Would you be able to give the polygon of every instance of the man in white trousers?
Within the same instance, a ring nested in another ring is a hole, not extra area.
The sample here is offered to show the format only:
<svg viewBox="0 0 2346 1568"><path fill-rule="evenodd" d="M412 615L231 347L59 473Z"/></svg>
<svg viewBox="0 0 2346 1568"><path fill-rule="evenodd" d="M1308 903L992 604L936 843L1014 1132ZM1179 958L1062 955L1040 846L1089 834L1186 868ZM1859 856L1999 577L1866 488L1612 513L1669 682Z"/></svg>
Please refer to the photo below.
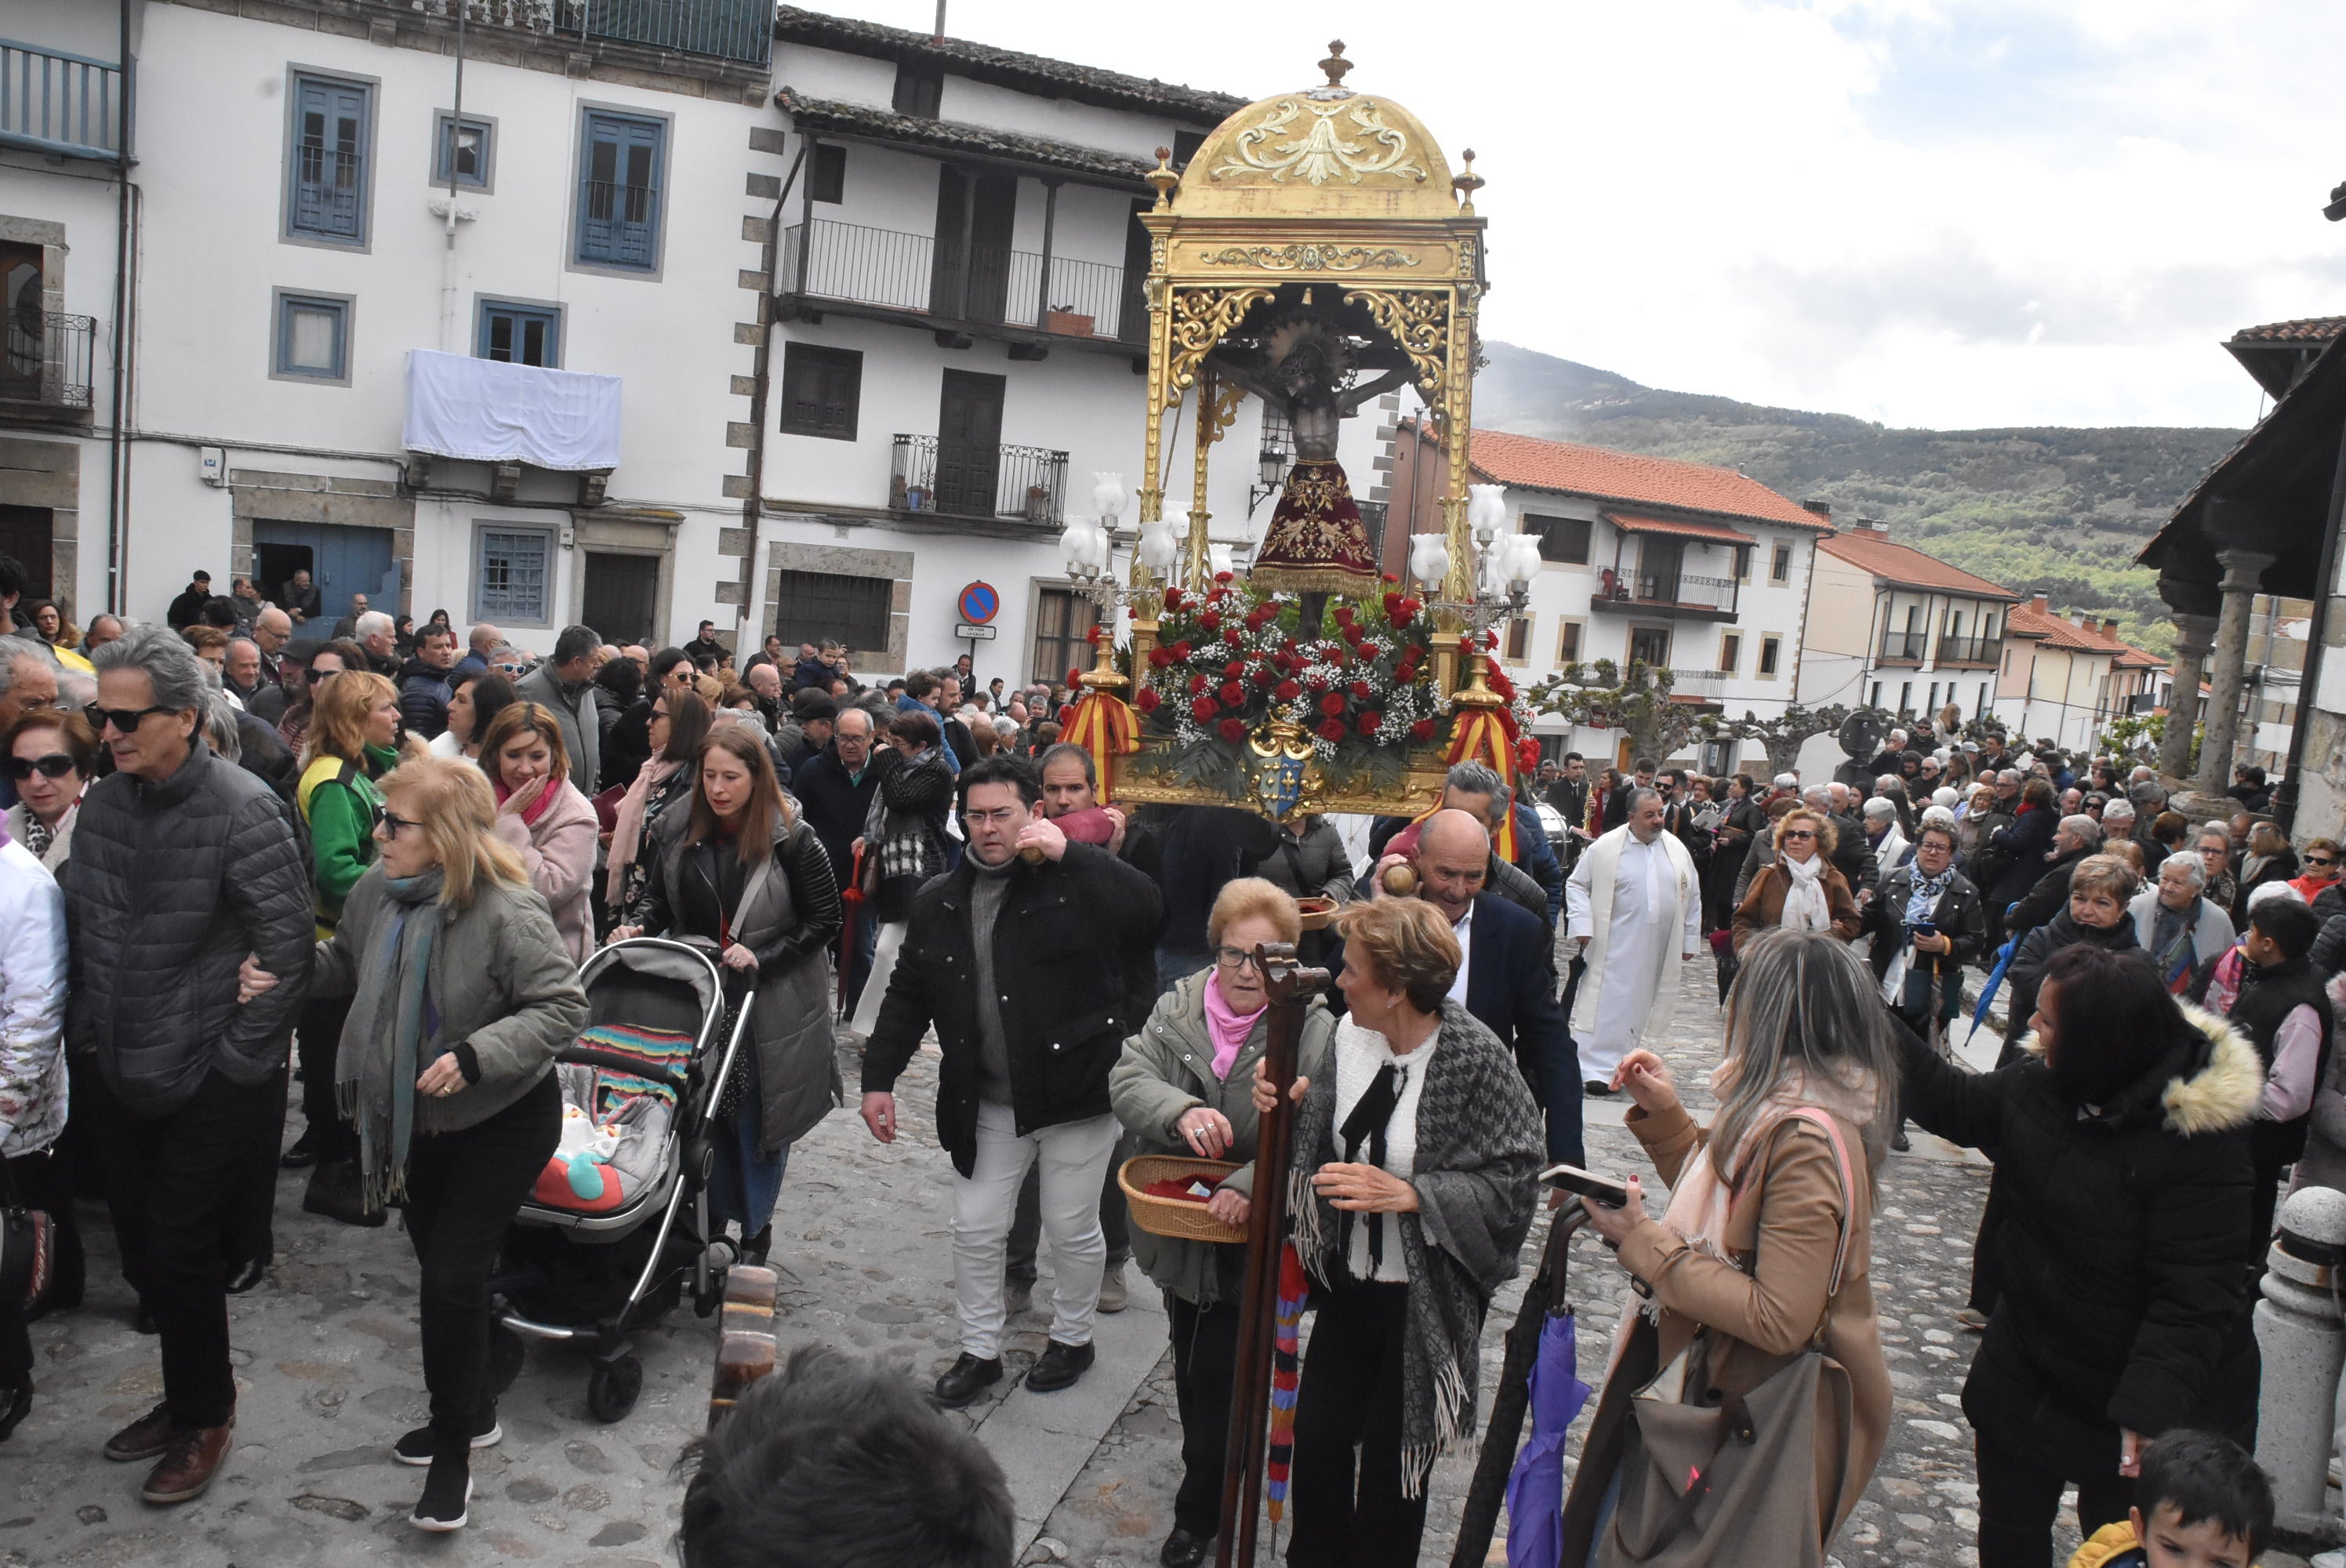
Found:
<svg viewBox="0 0 2346 1568"><path fill-rule="evenodd" d="M1584 853L1566 886L1566 936L1586 962L1571 1019L1586 1094L1611 1095L1614 1072L1629 1051L1658 1038L1665 1031L1678 994L1680 965L1695 957L1701 940L1699 881L1690 855L1677 836L1664 831L1664 803L1658 791L1642 787L1631 792L1625 824L1600 836Z"/></svg>

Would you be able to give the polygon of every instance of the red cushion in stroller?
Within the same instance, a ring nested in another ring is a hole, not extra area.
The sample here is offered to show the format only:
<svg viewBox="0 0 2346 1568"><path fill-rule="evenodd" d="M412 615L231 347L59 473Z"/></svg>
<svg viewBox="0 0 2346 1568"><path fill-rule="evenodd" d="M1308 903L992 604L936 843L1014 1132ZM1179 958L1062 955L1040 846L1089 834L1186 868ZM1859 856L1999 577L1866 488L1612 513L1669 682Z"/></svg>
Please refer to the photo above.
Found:
<svg viewBox="0 0 2346 1568"><path fill-rule="evenodd" d="M683 1082L696 1038L691 1034L619 1024L597 1024L584 1031L556 1069L566 1105L582 1110L596 1127L617 1132L618 1145L599 1167L603 1178L601 1194L592 1198L580 1196L570 1180L570 1162L559 1156L550 1159L533 1187L532 1202L574 1213L604 1213L619 1208L660 1179L662 1159L676 1104L677 1085Z"/></svg>

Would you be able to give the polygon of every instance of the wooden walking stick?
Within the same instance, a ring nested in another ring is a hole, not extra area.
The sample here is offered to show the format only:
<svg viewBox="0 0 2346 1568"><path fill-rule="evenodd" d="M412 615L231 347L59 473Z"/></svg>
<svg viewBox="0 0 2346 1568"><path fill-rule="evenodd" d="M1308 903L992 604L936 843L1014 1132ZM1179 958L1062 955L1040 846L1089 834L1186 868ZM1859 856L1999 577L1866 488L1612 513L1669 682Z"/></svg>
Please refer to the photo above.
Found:
<svg viewBox="0 0 2346 1568"><path fill-rule="evenodd" d="M1280 1249L1285 1237L1294 1084L1301 1027L1310 996L1328 983L1326 971L1299 968L1293 943L1258 945L1254 958L1270 999L1265 1072L1277 1098L1260 1119L1257 1140L1228 1445L1226 1451L1216 1568L1252 1568L1260 1505L1264 1472Z"/></svg>

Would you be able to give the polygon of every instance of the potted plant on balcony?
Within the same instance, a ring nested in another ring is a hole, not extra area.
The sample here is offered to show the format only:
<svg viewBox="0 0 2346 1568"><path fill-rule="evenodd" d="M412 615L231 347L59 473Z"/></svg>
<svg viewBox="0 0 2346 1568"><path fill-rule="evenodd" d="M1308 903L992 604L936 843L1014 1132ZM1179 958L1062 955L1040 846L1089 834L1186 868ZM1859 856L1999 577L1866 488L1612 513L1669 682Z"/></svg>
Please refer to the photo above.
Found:
<svg viewBox="0 0 2346 1568"><path fill-rule="evenodd" d="M1055 334L1087 336L1094 335L1096 321L1093 315L1076 312L1071 303L1050 307L1046 312L1044 331Z"/></svg>
<svg viewBox="0 0 2346 1568"><path fill-rule="evenodd" d="M1054 521L1051 492L1046 485L1036 484L1028 485L1025 494L1025 515L1027 522L1037 524L1048 524Z"/></svg>

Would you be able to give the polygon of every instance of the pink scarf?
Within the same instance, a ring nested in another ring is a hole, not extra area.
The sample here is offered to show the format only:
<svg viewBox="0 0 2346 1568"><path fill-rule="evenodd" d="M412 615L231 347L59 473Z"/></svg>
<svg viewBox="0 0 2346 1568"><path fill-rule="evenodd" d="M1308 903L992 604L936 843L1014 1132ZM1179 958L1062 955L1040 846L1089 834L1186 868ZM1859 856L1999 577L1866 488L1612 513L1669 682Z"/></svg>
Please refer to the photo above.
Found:
<svg viewBox="0 0 2346 1568"><path fill-rule="evenodd" d="M606 899L613 909L620 908L627 869L640 854L644 819L650 793L683 765L655 755L643 764L618 804L608 850Z"/></svg>
<svg viewBox="0 0 2346 1568"><path fill-rule="evenodd" d="M1217 1081L1226 1081L1244 1044L1268 1004L1244 1015L1232 1011L1214 976L1209 973L1204 983L1204 1012L1214 1047L1212 1069Z"/></svg>

